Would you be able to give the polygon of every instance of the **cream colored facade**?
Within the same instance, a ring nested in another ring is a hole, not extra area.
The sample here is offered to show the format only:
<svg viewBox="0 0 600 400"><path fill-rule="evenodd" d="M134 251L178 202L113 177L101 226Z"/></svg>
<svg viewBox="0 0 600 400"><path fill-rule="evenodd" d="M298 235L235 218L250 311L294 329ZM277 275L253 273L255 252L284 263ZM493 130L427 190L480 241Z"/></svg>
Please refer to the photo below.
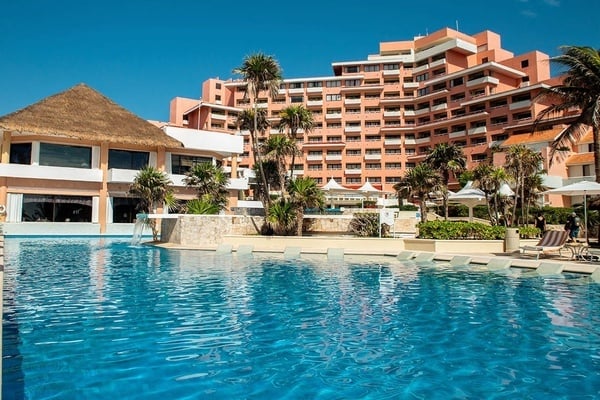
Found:
<svg viewBox="0 0 600 400"><path fill-rule="evenodd" d="M65 123L64 134L56 134L56 130L36 123L47 118L44 113L49 108L43 101L29 107L36 118L20 127L19 112L0 118L0 126L8 124L15 128L3 131L0 164L0 217L3 222L3 233L7 235L98 235L132 235L137 200L128 195L128 190L141 166L149 165L167 173L173 184L175 196L181 199L195 198L195 192L185 186L183 168L196 160L207 162L223 162L227 164L226 171L232 175L229 185L230 207L235 207L239 192L248 189L248 179L237 177L237 155L242 152L242 137L223 133L162 126L162 130L141 119L133 122L149 135L138 140L134 137L113 139L107 131L108 139L79 131L73 133L74 128ZM76 87L79 96L87 96L102 99L98 93L86 87ZM89 110L102 122L102 109ZM56 107L58 102L53 102L53 112L64 112ZM56 96L72 96L69 91ZM125 118L138 118L127 114ZM123 110L116 110L123 115Z"/></svg>
<svg viewBox="0 0 600 400"><path fill-rule="evenodd" d="M558 82L550 77L549 56L537 51L516 55L502 48L500 35L489 31L469 35L447 28L426 36L407 41L380 43L379 52L362 60L332 63L332 76L285 79L275 97L263 93L258 100L258 106L266 109L273 125L267 135L281 134L277 128L279 112L287 106L300 104L312 111L316 126L311 132L301 132L296 138L304 156L295 165L295 173L313 177L322 185L332 177L338 182L350 188L356 188L368 181L378 188L390 191L407 170L423 160L429 150L439 143L453 143L462 147L470 167L492 158L491 147L501 144L512 135L530 133L535 118L546 105L533 101L540 90ZM239 111L249 106L242 81L210 79L204 82L202 101L176 97L171 103L170 122L175 125L207 129L234 134L237 130L235 120ZM239 167L252 167L252 156L248 133L241 132L244 136L244 151ZM552 124L562 122L558 117Z"/></svg>

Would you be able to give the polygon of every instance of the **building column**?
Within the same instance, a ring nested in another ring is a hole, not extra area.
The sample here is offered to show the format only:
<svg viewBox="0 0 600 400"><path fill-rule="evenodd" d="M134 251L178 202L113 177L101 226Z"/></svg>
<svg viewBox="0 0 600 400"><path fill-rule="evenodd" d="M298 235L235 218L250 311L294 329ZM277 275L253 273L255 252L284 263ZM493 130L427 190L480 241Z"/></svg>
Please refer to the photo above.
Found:
<svg viewBox="0 0 600 400"><path fill-rule="evenodd" d="M102 171L102 185L99 194L98 221L100 225L100 233L102 234L106 233L107 227L107 212L106 212L108 193L108 152L109 148L108 143L104 142L100 144L100 164L99 166Z"/></svg>
<svg viewBox="0 0 600 400"><path fill-rule="evenodd" d="M2 140L0 144L1 148L0 163L4 164L8 164L10 161L11 131L4 131L2 135ZM0 222L5 222L7 213L6 207L7 205L8 181L7 176L0 176L0 205L4 206L5 212L0 215Z"/></svg>

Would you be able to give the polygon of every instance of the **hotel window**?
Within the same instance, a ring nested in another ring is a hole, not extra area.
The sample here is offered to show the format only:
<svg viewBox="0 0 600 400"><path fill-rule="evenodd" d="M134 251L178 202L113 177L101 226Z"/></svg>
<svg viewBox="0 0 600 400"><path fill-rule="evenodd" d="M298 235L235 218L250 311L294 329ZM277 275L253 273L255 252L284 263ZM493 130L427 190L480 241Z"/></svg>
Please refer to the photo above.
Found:
<svg viewBox="0 0 600 400"><path fill-rule="evenodd" d="M113 168L118 169L139 170L148 165L149 161L149 152L142 152L122 150L111 149L109 151L108 166L109 170Z"/></svg>
<svg viewBox="0 0 600 400"><path fill-rule="evenodd" d="M323 169L322 164L309 164L308 166L308 170L311 171L321 171Z"/></svg>
<svg viewBox="0 0 600 400"><path fill-rule="evenodd" d="M323 86L323 83L320 81L311 81L313 82L308 82L307 85L308 88L319 88Z"/></svg>
<svg viewBox="0 0 600 400"><path fill-rule="evenodd" d="M202 157L185 155L181 155L171 154L171 174L183 175L191 169L193 165L203 163L212 163L212 158L208 157Z"/></svg>
<svg viewBox="0 0 600 400"><path fill-rule="evenodd" d="M38 195L24 194L23 198L22 221L28 222L32 221L49 222L91 222L92 218L92 196L71 196L49 195Z"/></svg>
<svg viewBox="0 0 600 400"><path fill-rule="evenodd" d="M289 84L289 89L299 89L303 88L303 83L301 82L293 82Z"/></svg>
<svg viewBox="0 0 600 400"><path fill-rule="evenodd" d="M345 80L345 86L350 87L360 86L360 80L358 79L354 79L352 80Z"/></svg>
<svg viewBox="0 0 600 400"><path fill-rule="evenodd" d="M379 65L365 65L364 70L366 72L376 72L380 70Z"/></svg>
<svg viewBox="0 0 600 400"><path fill-rule="evenodd" d="M346 67L345 68L345 72L348 73L358 73L359 71L359 66L348 66Z"/></svg>
<svg viewBox="0 0 600 400"><path fill-rule="evenodd" d="M113 223L131 223L135 222L136 216L138 210L136 208L139 203L139 199L120 197L114 197L112 200L112 205Z"/></svg>
<svg viewBox="0 0 600 400"><path fill-rule="evenodd" d="M464 78L462 77L458 77L460 78L456 78L451 81L451 87L459 86L463 84L464 82Z"/></svg>
<svg viewBox="0 0 600 400"><path fill-rule="evenodd" d="M406 155L414 155L416 152L417 151L413 148L406 148L405 151Z"/></svg>
<svg viewBox="0 0 600 400"><path fill-rule="evenodd" d="M529 65L529 60L522 60L521 63L521 68L527 68Z"/></svg>
<svg viewBox="0 0 600 400"><path fill-rule="evenodd" d="M381 169L381 163L367 163L366 165L366 169L370 170L373 169Z"/></svg>
<svg viewBox="0 0 600 400"><path fill-rule="evenodd" d="M332 81L326 81L326 87L340 87L341 85L341 80L336 80Z"/></svg>
<svg viewBox="0 0 600 400"><path fill-rule="evenodd" d="M361 168L361 164L359 163L347 163L346 165L346 169L353 170L360 170Z"/></svg>
<svg viewBox="0 0 600 400"><path fill-rule="evenodd" d="M47 143L40 143L39 165L46 166L66 167L91 169L91 163L92 151L91 147L72 146Z"/></svg>
<svg viewBox="0 0 600 400"><path fill-rule="evenodd" d="M507 105L507 100L505 97L504 99L496 100L490 102L490 108L493 108L505 106Z"/></svg>
<svg viewBox="0 0 600 400"><path fill-rule="evenodd" d="M379 99L380 97L380 95L378 94L365 94L365 100L370 100Z"/></svg>
<svg viewBox="0 0 600 400"><path fill-rule="evenodd" d="M416 163L412 162L407 162L405 165L406 168L414 168L416 165Z"/></svg>
<svg viewBox="0 0 600 400"><path fill-rule="evenodd" d="M216 89L221 89L221 83L216 83L215 86Z"/></svg>
<svg viewBox="0 0 600 400"><path fill-rule="evenodd" d="M401 169L401 163L386 163L385 166L386 169Z"/></svg>
<svg viewBox="0 0 600 400"><path fill-rule="evenodd" d="M362 178L350 177L348 178L346 178L346 184L361 184L362 182Z"/></svg>
<svg viewBox="0 0 600 400"><path fill-rule="evenodd" d="M420 82L424 81L428 79L428 73L424 73L416 76L415 79L416 82Z"/></svg>
<svg viewBox="0 0 600 400"><path fill-rule="evenodd" d="M302 96L292 96L290 100L292 104L293 103L302 103L304 100Z"/></svg>
<svg viewBox="0 0 600 400"><path fill-rule="evenodd" d="M327 166L327 170L341 170L342 168L342 164L328 164Z"/></svg>
<svg viewBox="0 0 600 400"><path fill-rule="evenodd" d="M400 182L402 178L400 177L386 177L385 182L389 184L395 183L399 183Z"/></svg>
<svg viewBox="0 0 600 400"><path fill-rule="evenodd" d="M12 164L23 164L27 165L31 164L31 155L32 143L12 143L10 146L10 153L9 162Z"/></svg>
<svg viewBox="0 0 600 400"><path fill-rule="evenodd" d="M401 149L396 149L386 148L385 150L385 154L387 155L392 154L401 154Z"/></svg>
<svg viewBox="0 0 600 400"><path fill-rule="evenodd" d="M384 64L383 67L384 70L398 70L399 68L399 64Z"/></svg>
<svg viewBox="0 0 600 400"><path fill-rule="evenodd" d="M417 96L423 96L428 94L429 92L429 87L425 87L427 88L418 89L417 92Z"/></svg>
<svg viewBox="0 0 600 400"><path fill-rule="evenodd" d="M348 149L350 150L346 150L346 156L360 156L361 154L361 150L359 149Z"/></svg>
<svg viewBox="0 0 600 400"><path fill-rule="evenodd" d="M333 94L329 95L326 95L326 101L340 101L341 99L341 94Z"/></svg>

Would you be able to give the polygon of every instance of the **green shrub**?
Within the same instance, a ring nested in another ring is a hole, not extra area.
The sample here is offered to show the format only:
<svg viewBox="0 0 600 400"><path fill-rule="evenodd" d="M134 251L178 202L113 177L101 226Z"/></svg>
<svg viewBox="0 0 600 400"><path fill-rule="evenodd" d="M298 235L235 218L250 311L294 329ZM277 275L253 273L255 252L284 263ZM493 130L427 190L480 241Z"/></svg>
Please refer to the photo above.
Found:
<svg viewBox="0 0 600 400"><path fill-rule="evenodd" d="M448 240L472 239L479 240L499 240L504 239L505 233L505 227L501 226L491 226L476 222L448 221L439 220L437 221L430 221L418 224L419 238L429 239Z"/></svg>
<svg viewBox="0 0 600 400"><path fill-rule="evenodd" d="M524 239L533 238L537 237L540 233L538 229L534 226L520 226L522 227L518 227L519 231L519 236Z"/></svg>

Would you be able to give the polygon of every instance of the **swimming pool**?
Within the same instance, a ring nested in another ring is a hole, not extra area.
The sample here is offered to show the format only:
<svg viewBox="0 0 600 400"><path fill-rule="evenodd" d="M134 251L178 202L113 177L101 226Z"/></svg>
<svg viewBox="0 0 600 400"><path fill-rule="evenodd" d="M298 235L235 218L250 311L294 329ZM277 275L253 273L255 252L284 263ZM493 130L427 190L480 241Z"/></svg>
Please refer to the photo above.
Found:
<svg viewBox="0 0 600 400"><path fill-rule="evenodd" d="M587 283L578 276L540 277L515 271L502 275L439 264L417 264L388 258L366 261L327 262L324 258L285 260L280 257L240 257L204 252L166 250L148 247L132 247L124 241L103 239L8 239L5 244L3 399L105 399L109 398L172 399L387 399L592 398L600 395L600 285Z"/></svg>

